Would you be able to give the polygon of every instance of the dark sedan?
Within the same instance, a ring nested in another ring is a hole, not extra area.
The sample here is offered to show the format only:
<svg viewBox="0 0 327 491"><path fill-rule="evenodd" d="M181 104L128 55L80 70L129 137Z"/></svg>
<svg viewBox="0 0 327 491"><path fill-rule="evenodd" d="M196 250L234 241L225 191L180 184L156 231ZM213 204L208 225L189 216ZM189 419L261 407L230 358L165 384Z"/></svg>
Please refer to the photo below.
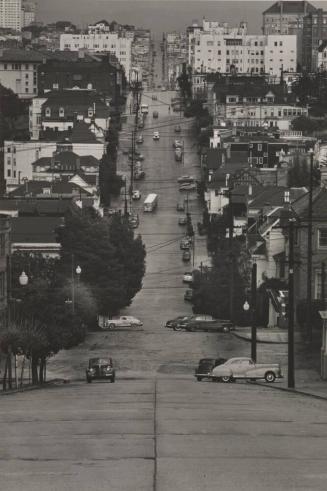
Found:
<svg viewBox="0 0 327 491"><path fill-rule="evenodd" d="M227 361L225 358L204 358L199 360L199 362L198 366L195 370L195 376L197 380L197 381L201 381L205 378L211 378L210 376L211 372L215 367L224 363Z"/></svg>
<svg viewBox="0 0 327 491"><path fill-rule="evenodd" d="M178 327L179 331L183 329L190 332L194 331L221 332L228 332L231 330L231 326L225 321L213 318L211 315L203 314L199 314L190 317L183 321L179 322Z"/></svg>
<svg viewBox="0 0 327 491"><path fill-rule="evenodd" d="M110 380L111 384L115 382L115 371L113 367L113 363L112 358L90 358L89 361L88 367L86 370L86 379L89 384L96 379L103 379Z"/></svg>
<svg viewBox="0 0 327 491"><path fill-rule="evenodd" d="M165 325L166 328L171 328L175 330L178 328L179 323L188 319L190 317L183 315L185 316L179 316L173 319L167 321Z"/></svg>

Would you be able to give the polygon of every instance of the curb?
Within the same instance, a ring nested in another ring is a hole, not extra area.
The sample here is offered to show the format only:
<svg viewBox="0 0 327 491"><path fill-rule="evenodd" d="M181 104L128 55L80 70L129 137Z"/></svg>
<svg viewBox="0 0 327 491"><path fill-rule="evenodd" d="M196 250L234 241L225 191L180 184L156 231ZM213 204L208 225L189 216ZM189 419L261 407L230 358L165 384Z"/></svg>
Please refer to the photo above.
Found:
<svg viewBox="0 0 327 491"><path fill-rule="evenodd" d="M5 391L1 390L0 393L0 397L3 396L7 396L15 394L29 391L45 389L48 388L53 385L58 384L65 384L70 383L70 380L64 379L54 379L49 381L48 381L41 385L29 385L18 388L13 389L9 389Z"/></svg>
<svg viewBox="0 0 327 491"><path fill-rule="evenodd" d="M257 336L257 343L264 344L288 344L288 342L286 341L267 341L259 340ZM251 339L243 337L242 335L234 331L231 331L231 335L232 334L239 339L251 343Z"/></svg>
<svg viewBox="0 0 327 491"><path fill-rule="evenodd" d="M302 391L294 388L295 389L284 387L279 387L275 385L271 384L265 384L260 382L252 381L248 381L247 383L254 385L260 386L271 389L278 390L290 393L297 395L306 396L312 398L314 398L320 400L327 400L327 395L325 396L314 394L307 392Z"/></svg>

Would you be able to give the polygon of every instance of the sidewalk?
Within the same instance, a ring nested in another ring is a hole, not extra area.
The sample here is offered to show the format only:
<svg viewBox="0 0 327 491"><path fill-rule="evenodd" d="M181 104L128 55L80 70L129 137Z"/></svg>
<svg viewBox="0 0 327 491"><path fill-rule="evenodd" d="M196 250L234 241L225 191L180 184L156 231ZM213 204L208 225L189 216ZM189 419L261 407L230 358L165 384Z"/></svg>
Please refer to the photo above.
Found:
<svg viewBox="0 0 327 491"><path fill-rule="evenodd" d="M327 400L327 380L321 379L319 372L313 368L295 368L295 389L290 389L287 387L288 383L288 376L287 367L283 369L283 379L277 380L273 384L269 384L259 381L253 383L276 390L282 390L293 393ZM287 344L288 340L288 333L284 330L276 328L257 328L257 343L278 344ZM235 336L247 342L251 342L251 327L237 327L231 333ZM301 364L301 354L298 354L296 362L297 365L308 366L308 361L304 359ZM302 342L299 333L295 333L295 344L301 344Z"/></svg>

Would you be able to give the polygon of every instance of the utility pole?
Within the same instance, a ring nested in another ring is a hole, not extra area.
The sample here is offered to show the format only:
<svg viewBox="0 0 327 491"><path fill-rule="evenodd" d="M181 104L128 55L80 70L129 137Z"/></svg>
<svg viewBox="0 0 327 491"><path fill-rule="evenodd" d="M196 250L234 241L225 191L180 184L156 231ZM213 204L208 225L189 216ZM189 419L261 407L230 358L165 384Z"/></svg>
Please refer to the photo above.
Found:
<svg viewBox="0 0 327 491"><path fill-rule="evenodd" d="M256 314L256 303L257 281L257 265L255 262L252 266L251 285L251 312L252 316L251 335L251 356L252 360L256 362L257 356L257 337Z"/></svg>
<svg viewBox="0 0 327 491"><path fill-rule="evenodd" d="M229 294L229 302L230 320L233 321L234 315L234 264L233 241L233 234L234 226L233 213L232 194L232 190L230 186L228 191L229 203L229 240L230 262L230 271Z"/></svg>
<svg viewBox="0 0 327 491"><path fill-rule="evenodd" d="M136 80L132 82L131 86L133 95L133 110L135 111L134 130L132 133L132 151L131 170L130 185L129 189L130 203L130 210L132 210L132 200L134 180L134 175L135 143L136 135L138 127L138 123L140 103L141 97L142 86L142 82L140 82L138 76L139 74L136 70Z"/></svg>
<svg viewBox="0 0 327 491"><path fill-rule="evenodd" d="M325 285L326 277L325 262L322 262L321 267L321 292L322 308L324 311L325 307Z"/></svg>
<svg viewBox="0 0 327 491"><path fill-rule="evenodd" d="M308 217L308 231L307 254L307 304L306 317L307 333L310 342L312 339L312 226L313 204L313 150L310 153L310 169L309 192Z"/></svg>
<svg viewBox="0 0 327 491"><path fill-rule="evenodd" d="M71 274L72 290L71 295L72 293L72 313L74 316L75 312L75 284L74 265L74 254L72 254L71 257Z"/></svg>
<svg viewBox="0 0 327 491"><path fill-rule="evenodd" d="M288 312L288 377L288 388L295 388L294 361L294 221L292 218L289 223L289 268L288 287L289 291Z"/></svg>

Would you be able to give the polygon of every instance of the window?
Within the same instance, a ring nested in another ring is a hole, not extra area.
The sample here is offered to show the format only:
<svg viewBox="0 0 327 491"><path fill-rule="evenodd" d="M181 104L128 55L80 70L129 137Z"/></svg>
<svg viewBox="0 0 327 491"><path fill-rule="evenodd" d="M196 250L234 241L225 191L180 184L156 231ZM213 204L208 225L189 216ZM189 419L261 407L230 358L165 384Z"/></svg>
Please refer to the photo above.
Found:
<svg viewBox="0 0 327 491"><path fill-rule="evenodd" d="M7 177L11 177L11 169L7 169Z"/></svg>
<svg viewBox="0 0 327 491"><path fill-rule="evenodd" d="M28 93L29 91L29 89L27 88L25 88L25 93Z"/></svg>
<svg viewBox="0 0 327 491"><path fill-rule="evenodd" d="M318 229L318 248L321 249L327 248L327 228L322 228Z"/></svg>
<svg viewBox="0 0 327 491"><path fill-rule="evenodd" d="M94 108L90 107L88 109L88 117L92 117L93 115L93 109Z"/></svg>
<svg viewBox="0 0 327 491"><path fill-rule="evenodd" d="M322 276L321 271L315 271L314 284L314 298L317 299L321 299L322 293Z"/></svg>
<svg viewBox="0 0 327 491"><path fill-rule="evenodd" d="M258 151L262 151L262 144L258 144Z"/></svg>
<svg viewBox="0 0 327 491"><path fill-rule="evenodd" d="M45 113L46 117L51 117L51 110L48 106L45 110Z"/></svg>
<svg viewBox="0 0 327 491"><path fill-rule="evenodd" d="M4 66L4 70L7 70L7 64L5 62Z"/></svg>
<svg viewBox="0 0 327 491"><path fill-rule="evenodd" d="M59 117L64 117L65 112L63 107L60 107L59 110Z"/></svg>
<svg viewBox="0 0 327 491"><path fill-rule="evenodd" d="M25 69L29 70L27 69L29 69L29 64L25 64Z"/></svg>

